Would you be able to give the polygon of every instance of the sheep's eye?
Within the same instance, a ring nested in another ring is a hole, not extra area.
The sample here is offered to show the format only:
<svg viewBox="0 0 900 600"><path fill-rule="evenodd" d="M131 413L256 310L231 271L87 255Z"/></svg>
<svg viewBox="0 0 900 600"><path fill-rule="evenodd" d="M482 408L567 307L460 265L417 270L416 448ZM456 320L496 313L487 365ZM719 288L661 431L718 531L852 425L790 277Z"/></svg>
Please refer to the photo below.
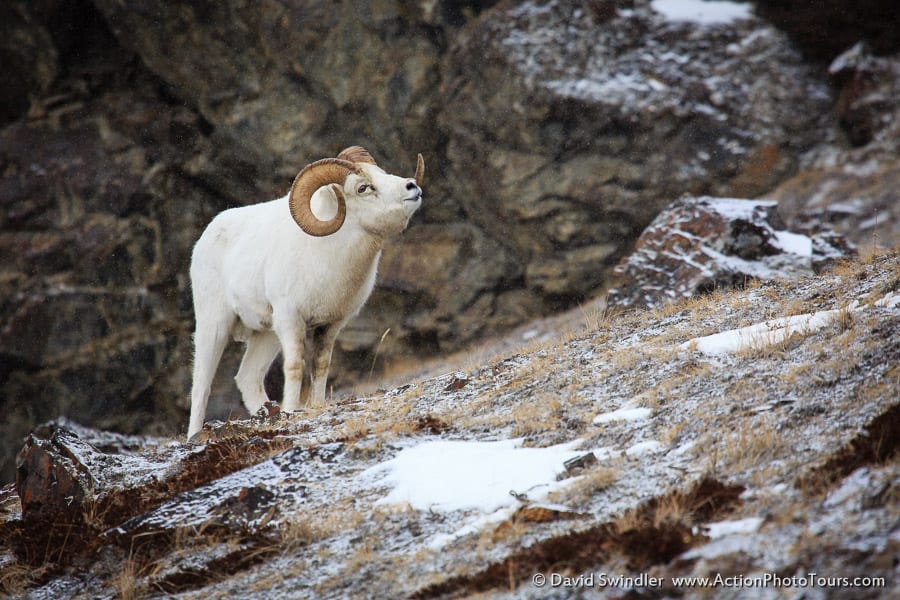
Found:
<svg viewBox="0 0 900 600"><path fill-rule="evenodd" d="M361 194L367 191L371 187L367 184L362 184L358 187L357 192L359 194Z"/></svg>

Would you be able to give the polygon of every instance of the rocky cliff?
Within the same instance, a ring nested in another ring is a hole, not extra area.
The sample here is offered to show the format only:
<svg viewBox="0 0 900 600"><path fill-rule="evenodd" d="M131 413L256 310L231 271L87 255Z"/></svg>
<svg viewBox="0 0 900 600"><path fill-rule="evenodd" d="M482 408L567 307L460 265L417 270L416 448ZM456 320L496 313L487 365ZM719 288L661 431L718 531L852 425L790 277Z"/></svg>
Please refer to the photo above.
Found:
<svg viewBox="0 0 900 600"><path fill-rule="evenodd" d="M302 165L352 144L366 145L391 170L411 171L416 151L431 165L425 203L409 232L385 253L379 285L368 306L341 336L333 370L335 386L347 386L373 370L398 369L430 355L456 350L488 335L585 300L605 288L610 271L661 209L685 193L749 197L772 193L790 208L789 223L826 218L861 241L897 241L895 186L884 186L896 173L896 48L867 14L842 34L873 42L858 60L827 66L845 47L813 50L796 21L762 10L726 23L701 23L674 17L655 2L636 0L458 2L404 1L139 2L128 0L13 0L0 7L0 286L0 404L4 413L0 475L12 477L12 453L28 428L61 415L121 432L174 433L183 428L189 373L192 320L187 268L191 246L213 214L225 208L280 196ZM230 377L237 367L235 351L226 356L215 394L220 417L240 409Z"/></svg>

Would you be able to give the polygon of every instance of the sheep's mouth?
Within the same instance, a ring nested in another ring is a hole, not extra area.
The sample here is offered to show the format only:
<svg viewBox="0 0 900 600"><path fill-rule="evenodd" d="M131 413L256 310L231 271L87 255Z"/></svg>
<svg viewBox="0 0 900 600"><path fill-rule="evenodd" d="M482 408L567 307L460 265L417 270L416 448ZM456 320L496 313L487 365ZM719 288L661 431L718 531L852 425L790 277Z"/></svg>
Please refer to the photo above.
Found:
<svg viewBox="0 0 900 600"><path fill-rule="evenodd" d="M404 199L404 202L420 202L424 196L420 193L411 196Z"/></svg>

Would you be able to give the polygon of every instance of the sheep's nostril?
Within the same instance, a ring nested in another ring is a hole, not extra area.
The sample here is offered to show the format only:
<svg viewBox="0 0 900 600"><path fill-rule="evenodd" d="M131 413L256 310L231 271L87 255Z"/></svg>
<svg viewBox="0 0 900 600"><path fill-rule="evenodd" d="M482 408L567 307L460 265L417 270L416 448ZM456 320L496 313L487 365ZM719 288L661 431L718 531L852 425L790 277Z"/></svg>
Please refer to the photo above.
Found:
<svg viewBox="0 0 900 600"><path fill-rule="evenodd" d="M411 191L414 190L418 189L418 187L416 183L412 181L408 181L406 185L406 189Z"/></svg>

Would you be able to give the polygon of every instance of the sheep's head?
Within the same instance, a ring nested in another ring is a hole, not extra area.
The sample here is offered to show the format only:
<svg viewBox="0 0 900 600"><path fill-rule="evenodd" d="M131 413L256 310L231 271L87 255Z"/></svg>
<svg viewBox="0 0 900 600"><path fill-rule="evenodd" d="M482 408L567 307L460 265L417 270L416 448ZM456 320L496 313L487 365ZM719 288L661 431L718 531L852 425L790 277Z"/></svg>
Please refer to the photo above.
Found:
<svg viewBox="0 0 900 600"><path fill-rule="evenodd" d="M347 198L359 198L361 206L373 206L372 200L380 200L394 217L393 221L403 221L399 229L404 228L408 219L421 203L421 186L424 176L424 159L420 153L417 157L417 164L414 179L408 179L388 174L378 167L370 153L362 147L352 146L344 150L335 158L326 158L307 165L294 180L289 196L289 206L292 217L305 233L318 237L331 235L341 228L347 216ZM311 205L313 194L323 186L329 186L337 202L337 213L329 220L322 221L312 212ZM383 224L373 224L373 228L383 227Z"/></svg>

